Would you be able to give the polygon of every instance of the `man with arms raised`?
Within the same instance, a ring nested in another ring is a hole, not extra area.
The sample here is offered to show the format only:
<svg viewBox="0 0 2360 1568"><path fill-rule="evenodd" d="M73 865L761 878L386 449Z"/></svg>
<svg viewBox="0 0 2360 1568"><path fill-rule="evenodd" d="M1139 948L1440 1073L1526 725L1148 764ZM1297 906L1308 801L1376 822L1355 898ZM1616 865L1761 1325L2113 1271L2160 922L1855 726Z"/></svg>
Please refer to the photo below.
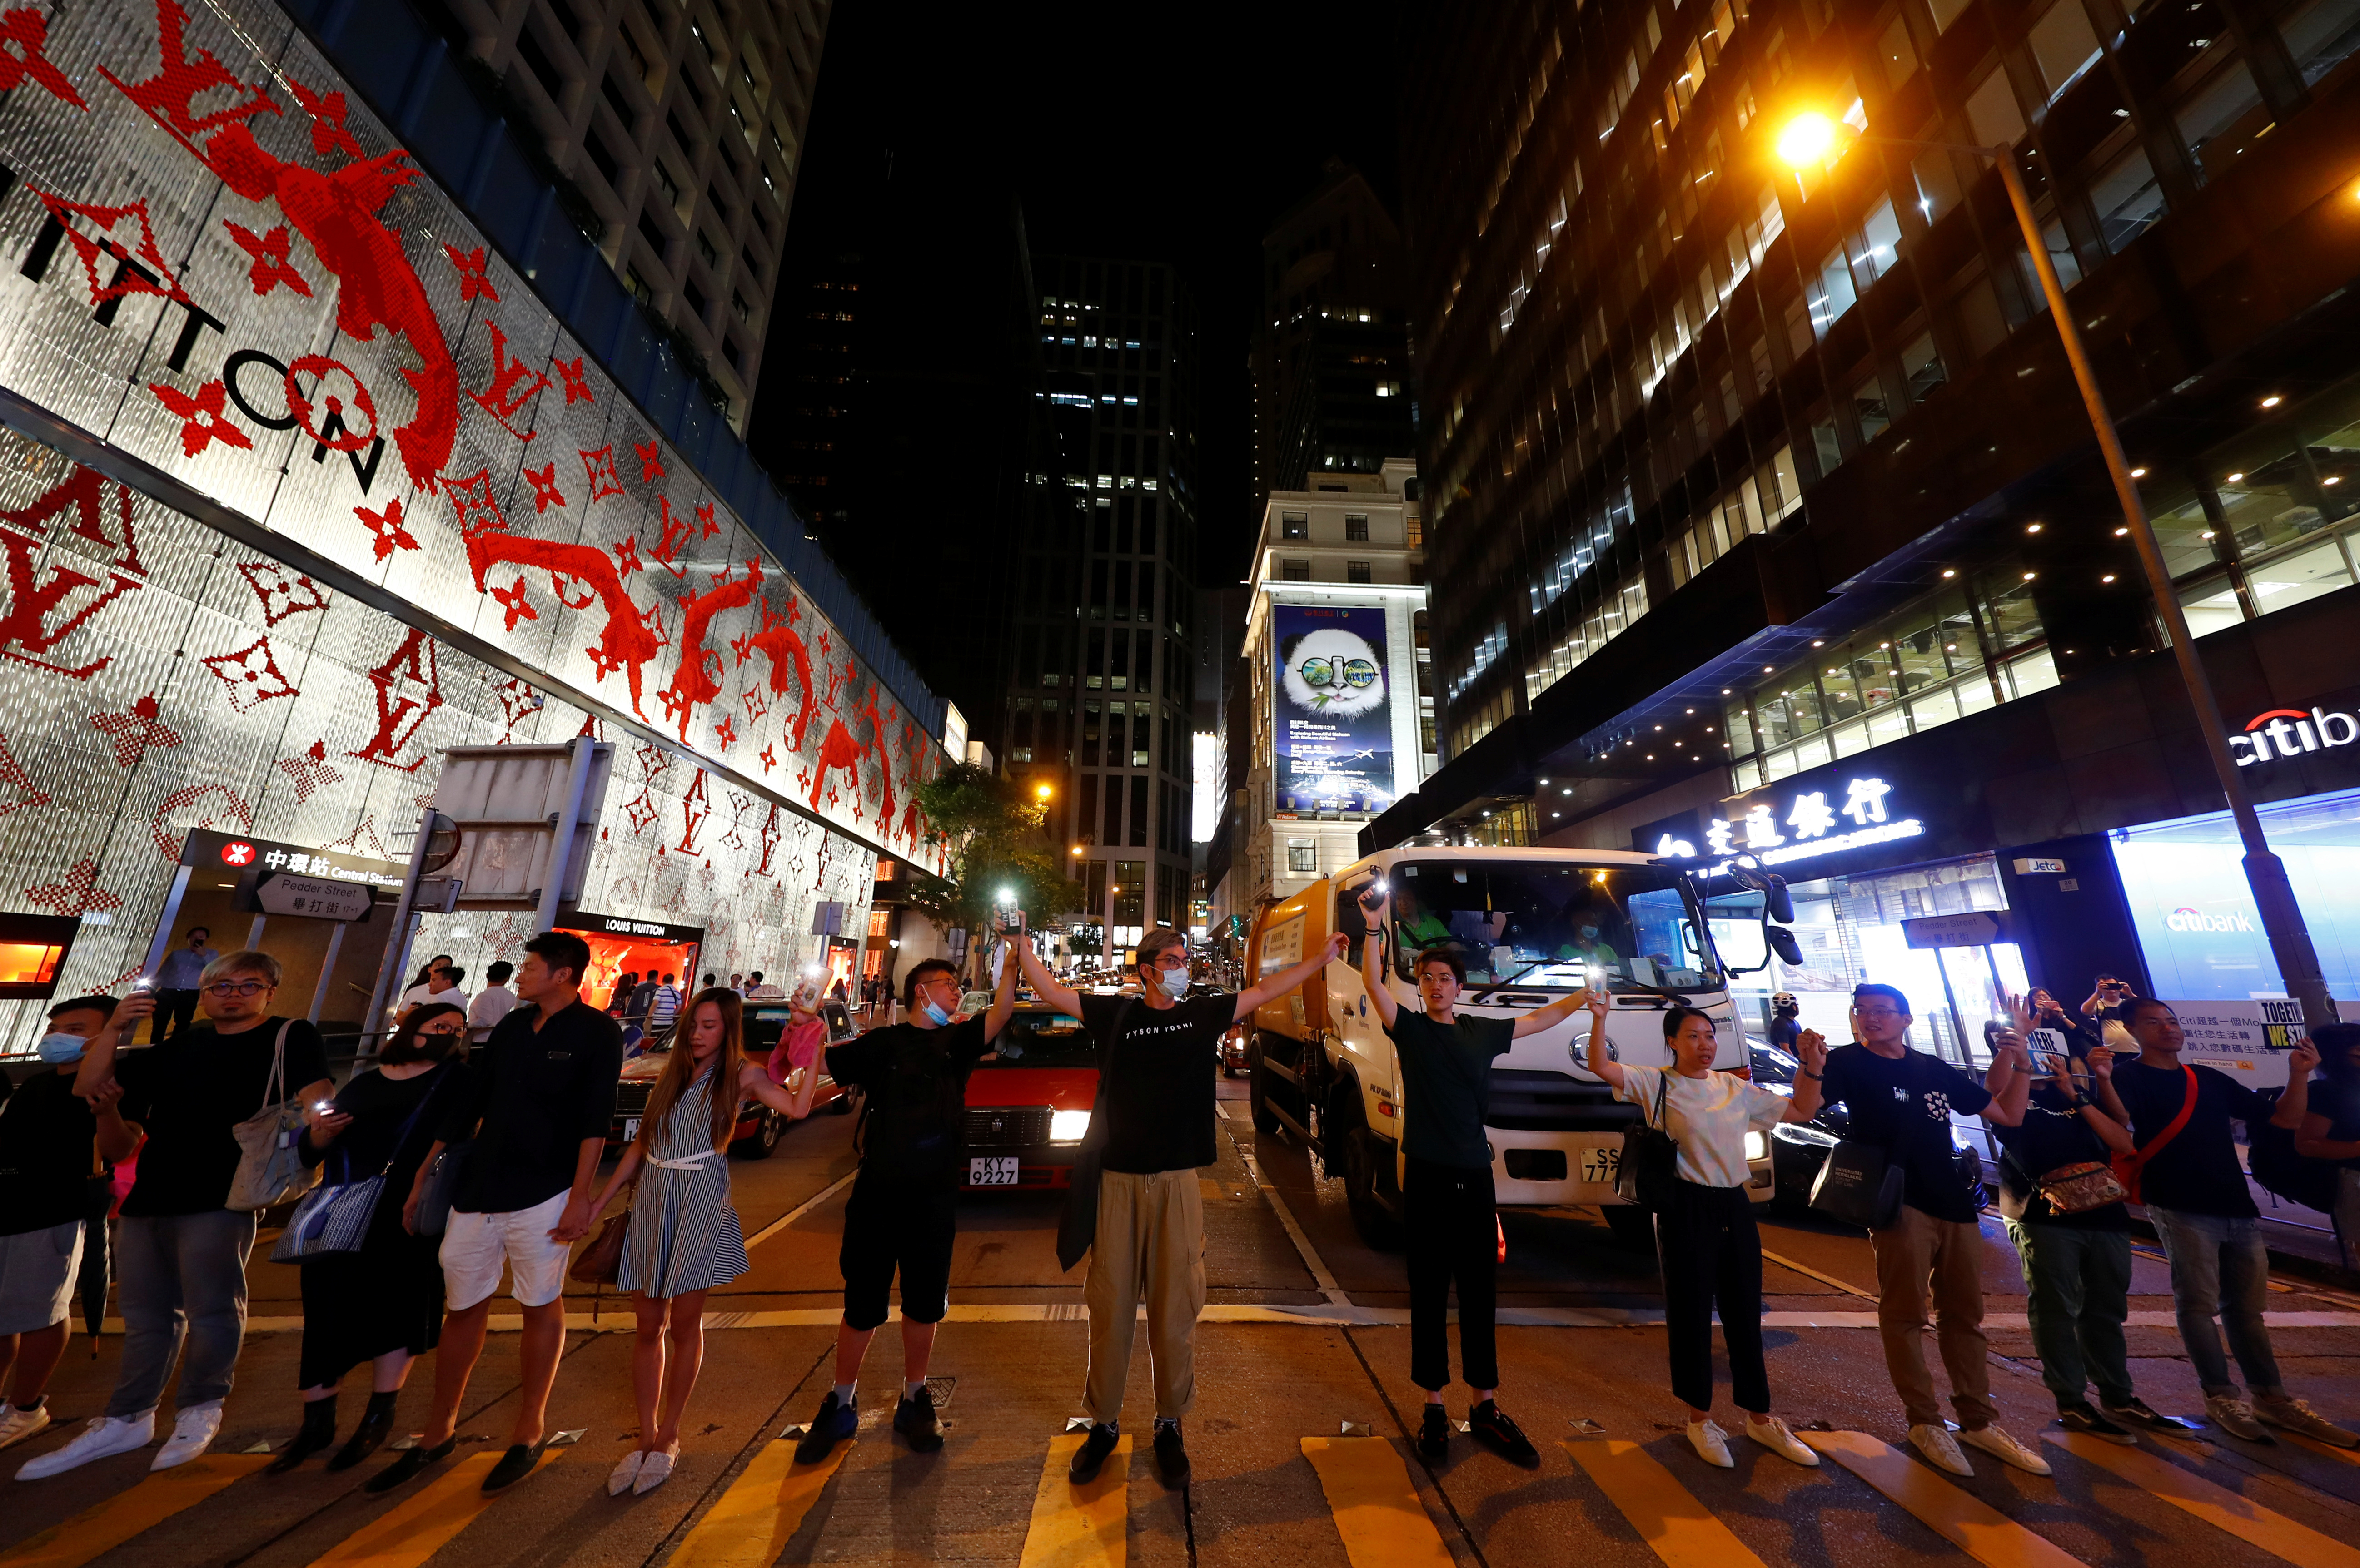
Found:
<svg viewBox="0 0 2360 1568"><path fill-rule="evenodd" d="M1190 1469L1179 1425L1194 1402L1194 1329L1206 1295L1203 1206L1197 1169L1216 1163L1215 1085L1221 1032L1262 1005L1297 987L1346 951L1340 933L1306 960L1236 996L1218 994L1181 1000L1190 985L1185 941L1176 931L1162 927L1147 931L1134 952L1141 997L1080 996L1057 982L1025 942L1017 945L1027 979L1043 1001L1086 1022L1110 1065L1101 1101L1106 1115L1098 1210L1086 1297L1091 1318L1091 1345L1084 1399L1092 1428L1076 1454L1070 1474L1076 1484L1094 1479L1117 1443L1138 1307L1145 1300L1157 1410L1153 1443L1159 1465L1168 1482L1182 1482Z"/></svg>
<svg viewBox="0 0 2360 1568"><path fill-rule="evenodd" d="M1402 1009L1386 985L1385 934L1390 929L1388 895L1373 886L1360 895L1371 935L1363 942L1362 979L1380 1022L1395 1044L1404 1093L1403 1194L1412 1315L1412 1377L1427 1394L1419 1439L1420 1451L1431 1460L1445 1456L1449 1429L1441 1392L1449 1381L1447 1320L1453 1280L1459 1290L1461 1372L1474 1392L1469 1431L1512 1462L1529 1467L1539 1464L1537 1450L1497 1404L1494 1310L1498 1234L1491 1149L1484 1133L1491 1065L1517 1038L1546 1031L1590 1004L1586 986L1514 1018L1457 1015L1455 1006L1466 978L1463 960L1451 946L1427 947L1415 960L1421 1012Z"/></svg>

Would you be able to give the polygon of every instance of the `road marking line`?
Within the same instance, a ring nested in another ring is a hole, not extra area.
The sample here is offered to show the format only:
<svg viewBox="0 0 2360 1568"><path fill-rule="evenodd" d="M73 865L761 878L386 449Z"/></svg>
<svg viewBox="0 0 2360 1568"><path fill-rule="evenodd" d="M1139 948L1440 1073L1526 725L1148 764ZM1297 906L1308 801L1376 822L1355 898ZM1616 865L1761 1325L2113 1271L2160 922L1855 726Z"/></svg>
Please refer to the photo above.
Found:
<svg viewBox="0 0 2360 1568"><path fill-rule="evenodd" d="M1874 1301L1879 1299L1874 1293L1765 1249L1761 1254L1764 1260L1818 1281L1859 1298Z"/></svg>
<svg viewBox="0 0 2360 1568"><path fill-rule="evenodd" d="M1070 1465L1085 1436L1078 1432L1052 1438L1037 1488L1019 1568L1124 1568L1127 1552L1127 1486L1131 1440L1122 1435L1097 1478L1085 1486L1075 1486L1069 1475Z"/></svg>
<svg viewBox="0 0 2360 1568"><path fill-rule="evenodd" d="M2078 1568L2078 1559L1946 1481L1913 1458L1867 1434L1849 1432L1807 1432L1797 1434L1812 1447L1833 1459L1988 1568Z"/></svg>
<svg viewBox="0 0 2360 1568"><path fill-rule="evenodd" d="M1762 1560L1643 1448L1630 1441L1567 1441L1561 1444L1607 1495L1667 1568L1763 1568Z"/></svg>
<svg viewBox="0 0 2360 1568"><path fill-rule="evenodd" d="M2301 1434L2284 1431L2274 1431L2273 1435L2281 1443L2288 1443L2350 1465L2360 1465L2360 1450L2344 1448Z"/></svg>
<svg viewBox="0 0 2360 1568"><path fill-rule="evenodd" d="M858 1173L857 1168L837 1180L811 1198L771 1223L744 1243L748 1249L759 1245L817 1207L853 1181Z"/></svg>
<svg viewBox="0 0 2360 1568"><path fill-rule="evenodd" d="M1420 1499L1399 1453L1386 1437L1304 1437L1300 1447L1317 1472L1351 1568L1452 1568L1453 1560Z"/></svg>
<svg viewBox="0 0 2360 1568"><path fill-rule="evenodd" d="M483 1480L504 1454L501 1451L474 1454L314 1560L313 1568L419 1568L512 1488L487 1495L481 1490ZM565 1450L545 1450L535 1464L533 1474L555 1462Z"/></svg>
<svg viewBox="0 0 2360 1568"><path fill-rule="evenodd" d="M781 1438L769 1443L688 1534L671 1559L668 1568L764 1568L776 1562L852 1447L851 1441L837 1445L825 1461L814 1465L797 1465L792 1459L795 1443Z"/></svg>
<svg viewBox="0 0 2360 1568"><path fill-rule="evenodd" d="M1350 1306L1349 1299L1322 1260L1276 1189L1266 1180L1252 1154L1233 1136L1231 1140L1253 1183L1272 1206L1326 1301L1335 1306Z"/></svg>
<svg viewBox="0 0 2360 1568"><path fill-rule="evenodd" d="M0 1554L0 1564L7 1568L77 1568L182 1511L268 1463L268 1456L213 1454L160 1473L153 1473L129 1489L24 1540Z"/></svg>
<svg viewBox="0 0 2360 1568"><path fill-rule="evenodd" d="M2146 1451L2109 1444L2085 1433L2044 1432L2043 1437L2082 1459L2265 1552L2303 1568L2360 1568L2360 1551L2254 1502L2239 1494Z"/></svg>

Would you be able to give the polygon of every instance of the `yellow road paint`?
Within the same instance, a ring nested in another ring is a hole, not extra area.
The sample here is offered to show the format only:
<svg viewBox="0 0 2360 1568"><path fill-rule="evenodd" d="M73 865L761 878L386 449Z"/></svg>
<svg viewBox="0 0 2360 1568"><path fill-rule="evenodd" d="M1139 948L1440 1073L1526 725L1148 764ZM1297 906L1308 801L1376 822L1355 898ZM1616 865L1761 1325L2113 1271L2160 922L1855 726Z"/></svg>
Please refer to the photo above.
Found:
<svg viewBox="0 0 2360 1568"><path fill-rule="evenodd" d="M1667 1568L1764 1568L1759 1558L1641 1446L1626 1441L1568 1441L1562 1445L1622 1513Z"/></svg>
<svg viewBox="0 0 2360 1568"><path fill-rule="evenodd" d="M1807 1443L1833 1459L1988 1568L2079 1568L2079 1561L2040 1536L2012 1520L1947 1481L1912 1457L1864 1433L1846 1432L1805 1432L1797 1434Z"/></svg>
<svg viewBox="0 0 2360 1568"><path fill-rule="evenodd" d="M2273 1434L2278 1442L2294 1445L2350 1465L2360 1465L2360 1450L2346 1448L2326 1443L2305 1435L2278 1430Z"/></svg>
<svg viewBox="0 0 2360 1568"><path fill-rule="evenodd" d="M24 1540L0 1555L0 1568L77 1568L254 1472L268 1462L268 1455L206 1454L180 1466L153 1474L126 1491Z"/></svg>
<svg viewBox="0 0 2360 1568"><path fill-rule="evenodd" d="M311 1568L418 1568L493 1505L514 1491L514 1486L497 1494L484 1494L481 1485L505 1450L472 1454L317 1558ZM545 1450L535 1464L533 1475L553 1463L564 1450Z"/></svg>
<svg viewBox="0 0 2360 1568"><path fill-rule="evenodd" d="M1073 1485L1068 1469L1085 1434L1077 1432L1052 1439L1037 1488L1020 1568L1124 1568L1127 1552L1127 1484L1131 1441L1122 1435L1096 1479L1085 1486Z"/></svg>
<svg viewBox="0 0 2360 1568"><path fill-rule="evenodd" d="M688 1534L672 1558L669 1568L764 1568L776 1562L852 1447L852 1443L839 1443L824 1462L808 1466L793 1463L794 1442L782 1439L770 1442Z"/></svg>
<svg viewBox="0 0 2360 1568"><path fill-rule="evenodd" d="M2323 1534L2150 1453L2107 1443L2087 1434L2048 1432L2043 1436L2081 1458L2267 1552L2302 1568L2360 1568L2360 1550Z"/></svg>
<svg viewBox="0 0 2360 1568"><path fill-rule="evenodd" d="M1403 1460L1389 1439L1374 1437L1320 1437L1301 1439L1301 1449L1317 1472L1352 1568L1451 1568L1452 1560L1416 1492Z"/></svg>

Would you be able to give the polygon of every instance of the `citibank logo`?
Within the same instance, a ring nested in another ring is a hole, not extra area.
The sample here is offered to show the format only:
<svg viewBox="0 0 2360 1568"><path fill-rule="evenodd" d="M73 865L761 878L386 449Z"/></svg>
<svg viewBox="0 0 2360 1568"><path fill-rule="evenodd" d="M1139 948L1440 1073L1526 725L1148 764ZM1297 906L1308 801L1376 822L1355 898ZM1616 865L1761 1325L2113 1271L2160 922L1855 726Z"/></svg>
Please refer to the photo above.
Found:
<svg viewBox="0 0 2360 1568"><path fill-rule="evenodd" d="M2188 906L2173 910L2165 922L2169 930L2177 932L2199 933L2211 932L2234 932L2251 933L2256 928L2245 915L2234 912L2218 915L2207 914Z"/></svg>
<svg viewBox="0 0 2360 1568"><path fill-rule="evenodd" d="M2249 722L2244 734L2227 736L2230 751L2240 768L2279 758L2360 743L2360 717L2349 713L2314 708L2311 710L2278 709L2261 713Z"/></svg>

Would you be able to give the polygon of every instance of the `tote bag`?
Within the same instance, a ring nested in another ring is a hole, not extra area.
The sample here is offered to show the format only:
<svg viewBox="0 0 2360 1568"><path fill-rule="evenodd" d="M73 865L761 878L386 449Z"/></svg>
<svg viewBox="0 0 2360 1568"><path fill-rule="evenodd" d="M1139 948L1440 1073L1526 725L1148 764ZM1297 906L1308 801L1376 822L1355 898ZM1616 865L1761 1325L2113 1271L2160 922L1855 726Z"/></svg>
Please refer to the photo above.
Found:
<svg viewBox="0 0 2360 1568"><path fill-rule="evenodd" d="M1677 1144L1665 1127L1670 1068L1661 1073L1653 1119L1626 1130L1615 1179L1616 1192L1632 1204L1659 1214L1667 1211L1678 1179L1677 1169Z"/></svg>
<svg viewBox="0 0 2360 1568"><path fill-rule="evenodd" d="M340 1169L344 1179L337 1183L314 1187L299 1203L270 1255L272 1262L301 1262L324 1255L358 1252L384 1196L387 1181L394 1163L441 1085L445 1069L438 1066L434 1079L398 1132L385 1166L373 1176L352 1180L348 1157L341 1159Z"/></svg>
<svg viewBox="0 0 2360 1568"><path fill-rule="evenodd" d="M1886 1228L1896 1220L1901 1204L1905 1181L1903 1168L1890 1160L1883 1145L1846 1138L1831 1148L1812 1187L1808 1207L1830 1216L1871 1230Z"/></svg>
<svg viewBox="0 0 2360 1568"><path fill-rule="evenodd" d="M291 1018L281 1022L274 1045L272 1067L258 1112L232 1128L242 1152L224 1207L234 1211L256 1212L299 1198L318 1181L318 1170L304 1163L296 1145L306 1127L303 1106L286 1101L284 1051Z"/></svg>

